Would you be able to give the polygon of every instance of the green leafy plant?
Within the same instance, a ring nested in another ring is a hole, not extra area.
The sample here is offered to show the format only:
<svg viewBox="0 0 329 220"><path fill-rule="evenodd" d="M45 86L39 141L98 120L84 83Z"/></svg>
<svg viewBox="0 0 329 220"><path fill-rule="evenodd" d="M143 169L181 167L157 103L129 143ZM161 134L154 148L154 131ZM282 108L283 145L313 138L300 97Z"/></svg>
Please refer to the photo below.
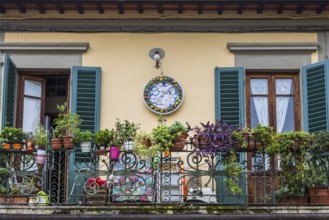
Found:
<svg viewBox="0 0 329 220"><path fill-rule="evenodd" d="M289 195L303 195L306 193L306 189L309 184L308 182L309 178L309 152L312 139L312 134L302 131L298 131L294 132L288 132L279 134L276 134L275 141L271 146L272 150L269 152L279 153L281 157L281 163L280 163L282 171L280 177L282 187L288 189L284 192Z"/></svg>
<svg viewBox="0 0 329 220"><path fill-rule="evenodd" d="M75 142L79 143L84 142L90 142L94 140L94 134L88 130L84 131L77 131L75 137Z"/></svg>
<svg viewBox="0 0 329 220"><path fill-rule="evenodd" d="M223 161L223 165L225 165L225 169L224 171L227 176L227 178L223 181L228 185L230 192L234 195L240 194L242 191L239 185L239 177L242 173L243 168L239 165L237 155L236 157L236 152L233 150L231 150L228 154Z"/></svg>
<svg viewBox="0 0 329 220"><path fill-rule="evenodd" d="M1 186L0 187L0 194L5 195L3 194L7 194L7 189L5 187Z"/></svg>
<svg viewBox="0 0 329 220"><path fill-rule="evenodd" d="M267 147L267 146L271 146L275 139L275 135L274 128L270 126L264 126L260 124L259 123L256 127L251 130L251 133L255 135L257 141L263 142L262 143L263 145Z"/></svg>
<svg viewBox="0 0 329 220"><path fill-rule="evenodd" d="M58 117L54 119L54 125L56 126L54 130L54 136L60 138L61 138L66 135L69 136L74 136L78 132L79 128L78 128L82 121L79 115L68 110L68 107L66 101L65 103L61 105L57 105L57 108L59 111Z"/></svg>
<svg viewBox="0 0 329 220"><path fill-rule="evenodd" d="M164 125L164 123L159 125L155 128L154 128L152 132L152 137L153 135L155 145L157 145L157 149L164 151L169 151L172 146L174 145L173 141L174 141L176 137L180 136L183 132L187 132L187 128L184 127L180 122L176 121L171 125L169 126Z"/></svg>
<svg viewBox="0 0 329 220"><path fill-rule="evenodd" d="M138 132L134 140L134 150L136 154L143 158L153 157L158 156L161 149L159 149L159 145L155 145L154 143L154 140L153 135L145 132Z"/></svg>
<svg viewBox="0 0 329 220"><path fill-rule="evenodd" d="M329 175L328 177L329 169L328 153L329 145L329 132L327 131L322 131L313 135L311 147L310 145L310 151L309 160L310 162L308 166L309 168L309 182L308 186L309 188L314 187L328 187L329 185Z"/></svg>
<svg viewBox="0 0 329 220"><path fill-rule="evenodd" d="M34 133L35 144L39 146L39 149L45 150L48 143L48 132L44 127L42 124L40 124L35 128Z"/></svg>
<svg viewBox="0 0 329 220"><path fill-rule="evenodd" d="M98 130L98 131L95 135L95 141L97 145L108 147L109 143L110 145L111 140L113 140L114 130L104 129L106 130Z"/></svg>
<svg viewBox="0 0 329 220"><path fill-rule="evenodd" d="M13 143L23 143L25 140L25 134L21 128L7 127L6 127L2 130L1 134L1 138L5 140L6 142Z"/></svg>

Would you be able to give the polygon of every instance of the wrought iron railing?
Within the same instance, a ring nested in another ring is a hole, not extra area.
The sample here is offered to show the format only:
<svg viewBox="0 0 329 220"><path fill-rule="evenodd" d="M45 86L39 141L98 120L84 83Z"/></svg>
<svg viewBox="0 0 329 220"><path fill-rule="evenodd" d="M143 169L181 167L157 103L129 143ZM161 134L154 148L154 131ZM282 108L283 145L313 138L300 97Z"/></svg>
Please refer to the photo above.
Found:
<svg viewBox="0 0 329 220"><path fill-rule="evenodd" d="M115 161L111 160L108 153L104 155L98 155L95 150L88 152L82 152L78 144L74 150L47 150L46 161L44 165L38 164L37 153L12 150L0 150L0 172L4 168L10 173L6 176L0 174L0 183L2 187L0 193L0 204L12 204L16 202L22 205L95 205L108 206L118 204L130 205L155 204L169 205L196 204L204 205L223 204L260 204L311 203L319 204L322 197L317 194L311 198L306 192L302 195L291 195L283 197L278 194L284 187L284 174L280 170L280 156L276 154L272 155L266 154L264 147L245 150L241 149L236 152L239 165L243 170L235 177L235 184L241 191L233 193L227 181L230 177L227 173L224 161L226 153L206 154L200 152L191 141L188 141L183 152L160 153L156 158L141 158L132 151L121 151L119 159ZM328 165L327 156L320 157ZM302 201L295 199L297 198L305 199ZM46 193L37 195L41 191Z"/></svg>

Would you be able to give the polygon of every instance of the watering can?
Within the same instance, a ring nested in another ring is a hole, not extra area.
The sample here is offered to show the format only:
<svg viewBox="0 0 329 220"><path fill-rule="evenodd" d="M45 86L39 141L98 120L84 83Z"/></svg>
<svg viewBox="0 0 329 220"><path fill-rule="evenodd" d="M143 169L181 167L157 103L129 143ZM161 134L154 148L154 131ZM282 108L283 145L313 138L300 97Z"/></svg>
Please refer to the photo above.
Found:
<svg viewBox="0 0 329 220"><path fill-rule="evenodd" d="M37 205L40 206L48 206L49 202L49 196L44 192L43 191L39 191L37 195Z"/></svg>

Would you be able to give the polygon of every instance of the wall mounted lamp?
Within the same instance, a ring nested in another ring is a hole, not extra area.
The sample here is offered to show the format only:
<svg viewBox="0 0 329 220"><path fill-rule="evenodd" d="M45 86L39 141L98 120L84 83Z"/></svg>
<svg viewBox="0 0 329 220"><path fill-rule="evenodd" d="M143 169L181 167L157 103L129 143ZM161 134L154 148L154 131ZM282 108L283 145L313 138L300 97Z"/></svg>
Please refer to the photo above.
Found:
<svg viewBox="0 0 329 220"><path fill-rule="evenodd" d="M156 62L155 67L155 68L159 69L161 67L161 63L160 60L164 58L165 54L165 51L163 49L159 48L154 48L149 51L149 57L155 61Z"/></svg>

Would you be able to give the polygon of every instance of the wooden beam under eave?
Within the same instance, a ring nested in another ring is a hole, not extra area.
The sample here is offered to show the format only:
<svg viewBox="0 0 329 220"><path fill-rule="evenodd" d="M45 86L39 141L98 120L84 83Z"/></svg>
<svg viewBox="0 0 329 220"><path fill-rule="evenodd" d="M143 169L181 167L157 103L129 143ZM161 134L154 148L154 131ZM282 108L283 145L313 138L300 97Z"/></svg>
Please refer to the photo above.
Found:
<svg viewBox="0 0 329 220"><path fill-rule="evenodd" d="M84 14L84 10L80 2L79 1L76 5L76 8L79 14Z"/></svg>
<svg viewBox="0 0 329 220"><path fill-rule="evenodd" d="M178 14L182 14L183 12L183 5L182 4L178 4L177 8Z"/></svg>
<svg viewBox="0 0 329 220"><path fill-rule="evenodd" d="M45 14L45 9L41 3L36 3L37 10L38 10L40 14Z"/></svg>
<svg viewBox="0 0 329 220"><path fill-rule="evenodd" d="M325 4L323 4L319 5L319 6L316 10L317 15L318 14L320 14L324 11L325 7Z"/></svg>
<svg viewBox="0 0 329 220"><path fill-rule="evenodd" d="M282 3L278 6L277 13L278 14L282 14L283 11L285 7L284 3Z"/></svg>
<svg viewBox="0 0 329 220"><path fill-rule="evenodd" d="M138 12L139 14L143 14L144 10L143 6L140 2L137 7L138 7Z"/></svg>
<svg viewBox="0 0 329 220"><path fill-rule="evenodd" d="M119 14L124 14L124 8L122 4L118 4L118 10Z"/></svg>
<svg viewBox="0 0 329 220"><path fill-rule="evenodd" d="M242 4L241 3L238 7L237 12L238 14L242 14L244 9L244 5Z"/></svg>
<svg viewBox="0 0 329 220"><path fill-rule="evenodd" d="M302 3L301 3L296 10L297 15L298 14L301 14L303 12L304 8L304 4Z"/></svg>
<svg viewBox="0 0 329 220"><path fill-rule="evenodd" d="M260 14L263 12L264 8L264 4L263 3L259 3L259 5L257 9L257 13Z"/></svg>
<svg viewBox="0 0 329 220"><path fill-rule="evenodd" d="M203 4L199 4L198 7L198 14L202 14L203 12Z"/></svg>
<svg viewBox="0 0 329 220"><path fill-rule="evenodd" d="M163 5L164 4L160 3L158 5L158 12L159 14L163 14Z"/></svg>
<svg viewBox="0 0 329 220"><path fill-rule="evenodd" d="M104 8L101 2L98 2L97 5L98 12L101 14L104 14Z"/></svg>
<svg viewBox="0 0 329 220"><path fill-rule="evenodd" d="M218 7L217 11L218 15L221 15L223 12L223 8L221 4L219 4Z"/></svg>
<svg viewBox="0 0 329 220"><path fill-rule="evenodd" d="M21 3L16 3L16 7L19 12L23 14L26 13L26 9L24 7Z"/></svg>
<svg viewBox="0 0 329 220"><path fill-rule="evenodd" d="M64 14L64 9L61 4L61 3L58 2L56 5L57 10L60 14Z"/></svg>
<svg viewBox="0 0 329 220"><path fill-rule="evenodd" d="M5 14L6 13L6 9L1 5L0 6L0 13Z"/></svg>

